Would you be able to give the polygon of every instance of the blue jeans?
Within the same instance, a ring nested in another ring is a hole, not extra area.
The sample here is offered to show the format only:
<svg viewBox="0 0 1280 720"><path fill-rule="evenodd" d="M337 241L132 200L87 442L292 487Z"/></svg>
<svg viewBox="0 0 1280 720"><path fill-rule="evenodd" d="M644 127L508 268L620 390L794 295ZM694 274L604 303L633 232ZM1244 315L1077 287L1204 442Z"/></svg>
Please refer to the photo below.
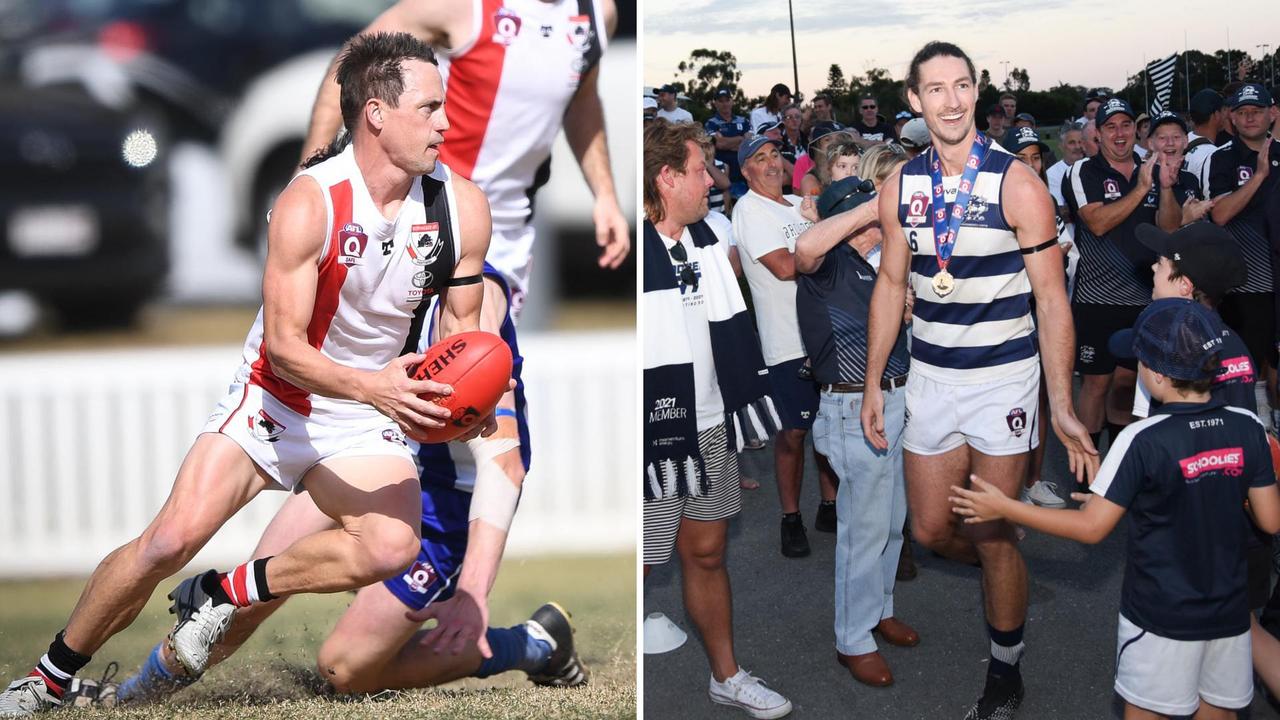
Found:
<svg viewBox="0 0 1280 720"><path fill-rule="evenodd" d="M864 437L860 418L863 396L859 393L822 393L813 433L816 450L827 458L840 480L837 498L837 535L835 581L835 623L836 647L841 654L859 655L877 651L871 632L881 619L893 616L893 594L897 565L903 541L902 532L907 510L903 472L902 437L905 421L905 389L884 390L885 434L890 446L886 452L874 449Z"/></svg>

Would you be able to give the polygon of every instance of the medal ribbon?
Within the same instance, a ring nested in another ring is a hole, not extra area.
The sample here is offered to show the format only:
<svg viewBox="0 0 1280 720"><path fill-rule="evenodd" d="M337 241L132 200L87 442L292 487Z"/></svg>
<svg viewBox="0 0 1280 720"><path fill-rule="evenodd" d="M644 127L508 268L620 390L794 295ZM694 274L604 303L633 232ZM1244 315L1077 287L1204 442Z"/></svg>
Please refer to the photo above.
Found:
<svg viewBox="0 0 1280 720"><path fill-rule="evenodd" d="M933 198L932 207L935 250L940 271L946 271L971 197L974 184L988 148L988 141L982 132L978 132L972 145L962 174L955 203L949 207L945 201L941 163L937 151L931 148L932 158L930 165Z"/></svg>

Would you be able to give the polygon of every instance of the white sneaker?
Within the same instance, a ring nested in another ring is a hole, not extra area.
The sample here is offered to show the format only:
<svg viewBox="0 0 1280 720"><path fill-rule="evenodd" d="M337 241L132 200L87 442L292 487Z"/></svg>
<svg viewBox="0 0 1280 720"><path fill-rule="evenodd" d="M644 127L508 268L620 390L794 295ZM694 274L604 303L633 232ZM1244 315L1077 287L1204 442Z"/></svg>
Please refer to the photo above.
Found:
<svg viewBox="0 0 1280 720"><path fill-rule="evenodd" d="M1065 501L1060 497L1056 484L1050 481L1038 480L1025 494L1026 499L1038 506L1054 508L1060 508L1066 505Z"/></svg>
<svg viewBox="0 0 1280 720"><path fill-rule="evenodd" d="M177 659L190 676L197 678L207 669L211 648L224 637L237 608L229 603L215 604L213 598L206 594L201 585L202 576L196 576L183 581L168 597L174 601L169 612L178 616L174 628L169 635L169 643Z"/></svg>
<svg viewBox="0 0 1280 720"><path fill-rule="evenodd" d="M792 711L792 703L780 694L766 687L763 681L739 667L738 673L722 682L717 682L713 675L710 680L709 693L710 699L716 703L741 708L754 718L769 720L783 717Z"/></svg>
<svg viewBox="0 0 1280 720"><path fill-rule="evenodd" d="M6 690L0 694L0 718L17 718L30 717L36 713L52 710L61 706L61 699L51 692L42 676L33 673L10 684Z"/></svg>

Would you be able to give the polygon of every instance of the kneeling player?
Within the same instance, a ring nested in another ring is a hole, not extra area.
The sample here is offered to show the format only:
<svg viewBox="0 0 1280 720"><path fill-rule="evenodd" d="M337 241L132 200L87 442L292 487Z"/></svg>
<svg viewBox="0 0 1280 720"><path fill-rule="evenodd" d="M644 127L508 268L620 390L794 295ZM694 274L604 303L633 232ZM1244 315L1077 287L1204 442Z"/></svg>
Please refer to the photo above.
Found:
<svg viewBox="0 0 1280 720"><path fill-rule="evenodd" d="M499 334L513 350L515 389L505 395L497 410L498 432L487 438L421 447L422 544L417 563L398 576L361 589L317 654L321 675L340 693L433 686L468 676L485 677L509 670L524 670L535 684L572 687L587 682L587 671L575 654L568 614L555 604L543 605L526 623L508 628L488 628L487 597L495 578L530 457L516 334L508 312L509 290L501 275L486 264L481 329ZM117 696L120 702L137 702L166 695L199 679L184 672L166 641L157 645L138 673L121 683ZM300 537L334 527L305 492L287 500L263 534L253 557L268 556ZM239 610L230 628L210 656L211 665L229 657L285 600L281 599ZM439 624L430 631L421 629L421 623L433 617ZM108 697L111 689L90 687L89 692ZM435 327L423 334L422 346L427 345Z"/></svg>

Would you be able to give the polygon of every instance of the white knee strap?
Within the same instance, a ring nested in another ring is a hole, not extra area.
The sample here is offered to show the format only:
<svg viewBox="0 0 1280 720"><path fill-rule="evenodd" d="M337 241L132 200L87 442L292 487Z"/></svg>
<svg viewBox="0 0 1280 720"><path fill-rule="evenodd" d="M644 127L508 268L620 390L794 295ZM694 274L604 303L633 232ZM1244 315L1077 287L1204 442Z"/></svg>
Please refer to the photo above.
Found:
<svg viewBox="0 0 1280 720"><path fill-rule="evenodd" d="M504 532L508 531L518 504L520 490L494 460L497 456L520 446L519 440L511 438L486 438L478 437L466 442L476 461L476 473L469 514L469 521L481 520Z"/></svg>

